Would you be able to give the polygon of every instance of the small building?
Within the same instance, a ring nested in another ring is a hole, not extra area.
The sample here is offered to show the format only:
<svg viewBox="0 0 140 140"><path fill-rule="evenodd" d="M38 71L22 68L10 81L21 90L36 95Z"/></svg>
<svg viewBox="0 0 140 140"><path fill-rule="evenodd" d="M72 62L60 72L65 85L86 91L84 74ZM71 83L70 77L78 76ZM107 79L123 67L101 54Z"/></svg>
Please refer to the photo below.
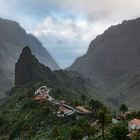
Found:
<svg viewBox="0 0 140 140"><path fill-rule="evenodd" d="M87 109L82 106L77 106L76 108L79 112L80 113L87 114L91 114L93 112Z"/></svg>
<svg viewBox="0 0 140 140"><path fill-rule="evenodd" d="M48 95L50 90L47 86L42 86L35 91L35 95Z"/></svg>
<svg viewBox="0 0 140 140"><path fill-rule="evenodd" d="M40 98L43 98L49 101L55 100L49 95L49 93L50 89L46 86L41 86L40 88L35 91L35 101L37 96L37 100L43 100Z"/></svg>
<svg viewBox="0 0 140 140"><path fill-rule="evenodd" d="M131 132L126 136L130 139L131 139L137 136L138 136L138 132L137 131L133 131Z"/></svg>
<svg viewBox="0 0 140 140"><path fill-rule="evenodd" d="M42 103L47 99L45 97L41 95L37 95L34 99L36 101L40 103Z"/></svg>
<svg viewBox="0 0 140 140"><path fill-rule="evenodd" d="M100 125L99 120L95 120L92 124L91 122L91 127L98 128L102 127L101 126L101 123Z"/></svg>
<svg viewBox="0 0 140 140"><path fill-rule="evenodd" d="M117 119L113 118L112 117L112 122L113 124L117 124L119 121Z"/></svg>
<svg viewBox="0 0 140 140"><path fill-rule="evenodd" d="M134 119L128 122L128 126L129 130L139 130L140 128L140 120L138 119Z"/></svg>
<svg viewBox="0 0 140 140"><path fill-rule="evenodd" d="M70 116L74 114L74 111L73 111L62 106L58 109L60 110L57 112L57 116L60 117L66 117Z"/></svg>

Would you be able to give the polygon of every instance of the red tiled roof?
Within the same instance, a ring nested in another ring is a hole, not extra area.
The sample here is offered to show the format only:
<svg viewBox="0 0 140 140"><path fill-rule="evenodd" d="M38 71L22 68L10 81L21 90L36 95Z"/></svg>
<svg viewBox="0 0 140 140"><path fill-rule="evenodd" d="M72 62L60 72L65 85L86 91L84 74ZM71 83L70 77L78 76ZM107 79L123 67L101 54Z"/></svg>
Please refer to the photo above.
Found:
<svg viewBox="0 0 140 140"><path fill-rule="evenodd" d="M45 101L46 100L44 96L40 95L39 95L35 97L34 100L39 101Z"/></svg>
<svg viewBox="0 0 140 140"><path fill-rule="evenodd" d="M68 113L72 111L70 110L69 110L63 107L60 107L60 111L63 111L65 115L65 113Z"/></svg>
<svg viewBox="0 0 140 140"><path fill-rule="evenodd" d="M140 126L140 120L138 119L134 119L130 121L129 120L129 125L134 124Z"/></svg>

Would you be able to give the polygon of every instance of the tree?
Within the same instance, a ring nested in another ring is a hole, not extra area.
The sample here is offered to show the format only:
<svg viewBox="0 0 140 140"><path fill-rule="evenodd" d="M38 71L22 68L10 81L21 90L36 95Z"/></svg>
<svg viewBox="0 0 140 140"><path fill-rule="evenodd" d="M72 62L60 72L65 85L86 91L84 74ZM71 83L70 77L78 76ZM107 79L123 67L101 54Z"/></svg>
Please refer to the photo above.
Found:
<svg viewBox="0 0 140 140"><path fill-rule="evenodd" d="M122 123L118 123L118 124L113 125L109 131L110 137L109 139L112 140L127 140L127 136L128 132L127 125Z"/></svg>
<svg viewBox="0 0 140 140"><path fill-rule="evenodd" d="M111 119L109 117L107 109L104 107L103 108L98 114L99 120L100 125L101 123L102 134L103 140L105 139L105 133L104 135L105 128L109 123Z"/></svg>
<svg viewBox="0 0 140 140"><path fill-rule="evenodd" d="M53 128L50 138L51 137L53 139L59 137L60 135L60 129L57 127Z"/></svg>
<svg viewBox="0 0 140 140"><path fill-rule="evenodd" d="M89 102L90 107L91 105L92 112L93 110L97 113L99 110L100 109L104 106L100 101L91 99Z"/></svg>
<svg viewBox="0 0 140 140"><path fill-rule="evenodd" d="M120 110L123 114L128 111L128 107L124 104L123 103L120 107Z"/></svg>
<svg viewBox="0 0 140 140"><path fill-rule="evenodd" d="M82 129L75 127L71 129L70 134L70 140L77 140L82 139L83 135L81 130Z"/></svg>
<svg viewBox="0 0 140 140"><path fill-rule="evenodd" d="M140 140L140 136L137 136L132 139L133 140Z"/></svg>
<svg viewBox="0 0 140 140"><path fill-rule="evenodd" d="M90 136L88 137L93 136L95 135L95 129L92 125L91 127L91 122L90 124L88 120L84 118L80 118L77 122L78 127L82 130L82 134L85 136Z"/></svg>
<svg viewBox="0 0 140 140"><path fill-rule="evenodd" d="M105 109L104 105L99 101L97 99L95 102L95 107L94 105L96 114L99 110L100 108L101 110L104 106Z"/></svg>
<svg viewBox="0 0 140 140"><path fill-rule="evenodd" d="M83 107L85 105L85 101L87 98L87 96L83 94L81 97L83 103Z"/></svg>
<svg viewBox="0 0 140 140"><path fill-rule="evenodd" d="M95 103L95 102L92 98L89 102L89 104L91 108L92 112L93 111Z"/></svg>
<svg viewBox="0 0 140 140"><path fill-rule="evenodd" d="M81 102L77 100L74 100L73 102L72 100L70 104L75 107L82 104L81 103Z"/></svg>

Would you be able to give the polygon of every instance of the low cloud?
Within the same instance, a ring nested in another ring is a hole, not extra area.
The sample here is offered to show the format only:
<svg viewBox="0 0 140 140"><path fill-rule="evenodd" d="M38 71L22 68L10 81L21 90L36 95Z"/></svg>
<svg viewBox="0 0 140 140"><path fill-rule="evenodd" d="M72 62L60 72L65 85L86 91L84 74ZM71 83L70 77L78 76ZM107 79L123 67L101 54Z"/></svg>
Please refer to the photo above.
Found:
<svg viewBox="0 0 140 140"><path fill-rule="evenodd" d="M117 24L125 20L136 18L140 16L140 0L22 0L24 1L16 0L0 0L0 6L1 4L0 12L0 16L4 18L8 18L9 19L18 21L28 32L32 33L39 38L47 49L53 56L61 67L64 68L68 66L79 56L83 54L87 51L90 41L94 39L97 35L101 33L111 25L113 24Z"/></svg>
<svg viewBox="0 0 140 140"><path fill-rule="evenodd" d="M46 17L43 21L36 26L35 27L32 32L34 35L38 37L52 54L56 60L59 60L59 64L63 67L67 67L68 66L75 60L77 56L83 55L85 53L90 42L98 33L102 33L104 31L105 27L106 26L99 23L89 23L88 20L76 19L78 20L73 20L70 18L61 19L52 17ZM65 60L68 59L66 56L70 56L69 57L70 60ZM66 61L67 63L63 62Z"/></svg>

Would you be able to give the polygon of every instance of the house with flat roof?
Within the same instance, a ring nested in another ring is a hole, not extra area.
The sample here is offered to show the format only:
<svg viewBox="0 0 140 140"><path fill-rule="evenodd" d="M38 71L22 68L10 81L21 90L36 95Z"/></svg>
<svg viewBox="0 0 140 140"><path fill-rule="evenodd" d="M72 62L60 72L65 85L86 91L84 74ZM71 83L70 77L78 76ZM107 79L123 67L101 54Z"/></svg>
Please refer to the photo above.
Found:
<svg viewBox="0 0 140 140"><path fill-rule="evenodd" d="M60 117L66 117L70 116L74 114L74 111L66 108L62 106L58 109L60 110L57 112L57 116Z"/></svg>
<svg viewBox="0 0 140 140"><path fill-rule="evenodd" d="M89 110L82 106L77 106L76 109L77 111L78 109L79 113L87 114L91 114L93 112Z"/></svg>

